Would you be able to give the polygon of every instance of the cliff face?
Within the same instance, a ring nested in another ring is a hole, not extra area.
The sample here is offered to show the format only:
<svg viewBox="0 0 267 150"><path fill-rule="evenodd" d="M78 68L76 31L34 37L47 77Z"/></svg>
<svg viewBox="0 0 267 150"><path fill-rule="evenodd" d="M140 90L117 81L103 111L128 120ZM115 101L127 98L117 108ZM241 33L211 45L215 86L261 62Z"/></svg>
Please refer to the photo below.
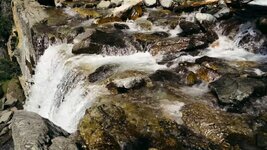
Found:
<svg viewBox="0 0 267 150"><path fill-rule="evenodd" d="M12 35L17 36L18 41L16 49L12 44L12 41L9 42L9 48L8 52L11 59L14 55L16 57L21 69L23 76L21 77L21 81L25 92L26 94L27 95L32 76L34 72L33 73L34 64L35 66L37 60L36 57L36 51L35 51L32 39L32 29L33 25L43 20L48 16L44 11L44 7L34 0L23 0L25 1L18 0L14 0L12 3L13 16L15 28ZM12 38L9 39L12 40Z"/></svg>

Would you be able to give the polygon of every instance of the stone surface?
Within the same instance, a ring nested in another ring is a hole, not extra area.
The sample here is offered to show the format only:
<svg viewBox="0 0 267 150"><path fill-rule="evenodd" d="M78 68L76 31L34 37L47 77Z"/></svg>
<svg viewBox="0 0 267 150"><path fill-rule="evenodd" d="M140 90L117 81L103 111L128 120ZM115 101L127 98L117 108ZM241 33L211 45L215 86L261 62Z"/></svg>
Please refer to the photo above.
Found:
<svg viewBox="0 0 267 150"><path fill-rule="evenodd" d="M180 28L183 30L182 33L179 34L182 35L180 34L187 36L185 35L190 35L195 33L199 33L201 30L200 26L198 24L186 21L181 21L179 24Z"/></svg>
<svg viewBox="0 0 267 150"><path fill-rule="evenodd" d="M143 0L143 2L145 5L149 7L154 6L157 4L157 0Z"/></svg>
<svg viewBox="0 0 267 150"><path fill-rule="evenodd" d="M204 34L199 34L197 35L190 36L186 37L177 37L165 39L158 41L154 44L153 43L149 51L153 55L161 54L176 53L182 51L197 50L195 49L207 47L208 43L208 41Z"/></svg>
<svg viewBox="0 0 267 150"><path fill-rule="evenodd" d="M80 54L84 53L91 54L115 55L126 55L135 53L139 51L141 51L141 49L136 41L131 37L122 32L116 30L112 31L113 30L109 31L96 30L89 38L85 39L78 43L73 46L72 52L75 54Z"/></svg>
<svg viewBox="0 0 267 150"><path fill-rule="evenodd" d="M23 111L16 111L13 117L12 128L12 135L14 142L15 148L16 150L35 149L47 149L47 146L46 146L50 139L48 134L49 130L44 121L40 116L34 113Z"/></svg>
<svg viewBox="0 0 267 150"><path fill-rule="evenodd" d="M2 123L6 123L7 122L11 119L13 112L11 111L4 111L1 113L0 120L0 125Z"/></svg>
<svg viewBox="0 0 267 150"><path fill-rule="evenodd" d="M201 24L204 20L205 21L213 23L217 20L216 19L213 15L206 13L196 13L195 17Z"/></svg>
<svg viewBox="0 0 267 150"><path fill-rule="evenodd" d="M78 150L77 146L76 146L75 142L74 142L70 139L63 137L57 137L53 139L52 138L52 143L50 147L49 145L49 150Z"/></svg>
<svg viewBox="0 0 267 150"><path fill-rule="evenodd" d="M252 96L261 96L266 94L266 86L265 82L267 82L263 79L258 79L252 78L240 77L232 75L225 75L221 77L221 78L210 84L210 86L215 93L217 94L219 102L226 104L238 104L243 102Z"/></svg>
<svg viewBox="0 0 267 150"><path fill-rule="evenodd" d="M216 110L207 105L199 103L194 103L192 104L186 105L182 108L182 112L183 114L182 119L186 125L187 126L196 133L198 133L209 139L214 142L219 144L223 147L227 149L231 147L229 143L233 141L227 141L228 136L230 136L234 134L237 134L244 138L243 139L245 144L247 139L248 139L252 140L253 136L252 133L252 129L250 128L248 123L246 123L246 118L237 115L226 113L222 111ZM242 142L242 137L241 140Z"/></svg>
<svg viewBox="0 0 267 150"><path fill-rule="evenodd" d="M172 6L173 2L173 0L159 0L160 5L165 8L170 8Z"/></svg>
<svg viewBox="0 0 267 150"><path fill-rule="evenodd" d="M109 1L102 0L97 6L98 9L106 9L110 6L111 2Z"/></svg>
<svg viewBox="0 0 267 150"><path fill-rule="evenodd" d="M13 78L13 79L9 81L7 87L6 100L5 105L9 107L16 105L18 102L19 104L17 106L20 108L22 108L22 106L24 103L25 99L24 92L20 84L20 82L17 78Z"/></svg>
<svg viewBox="0 0 267 150"><path fill-rule="evenodd" d="M35 149L48 149L48 145L51 139L56 136L66 136L67 133L61 129L57 127L50 122L44 119L36 113L24 111L16 111L14 114L12 121L12 135L14 142L15 148L16 150Z"/></svg>

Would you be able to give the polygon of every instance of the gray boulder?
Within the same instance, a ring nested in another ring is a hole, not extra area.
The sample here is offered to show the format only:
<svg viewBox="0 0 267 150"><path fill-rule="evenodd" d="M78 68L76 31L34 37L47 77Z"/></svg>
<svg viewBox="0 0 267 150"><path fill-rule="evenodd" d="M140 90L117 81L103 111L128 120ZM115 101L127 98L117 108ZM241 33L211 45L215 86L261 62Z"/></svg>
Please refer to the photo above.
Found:
<svg viewBox="0 0 267 150"><path fill-rule="evenodd" d="M75 142L72 141L72 140L65 137L59 136L61 137L57 137L52 140L52 144L49 148L49 150L78 150L77 146L76 146Z"/></svg>
<svg viewBox="0 0 267 150"><path fill-rule="evenodd" d="M265 79L260 79L245 77L241 77L233 75L225 75L221 77L221 78L210 84L211 89L215 92L217 96L220 103L227 104L235 104L233 105L239 104L243 102L252 96L262 96L267 93L266 92L267 84L266 86L266 81L263 80Z"/></svg>
<svg viewBox="0 0 267 150"><path fill-rule="evenodd" d="M42 117L37 114L32 112L22 111L16 111L14 114L11 127L12 129L12 135L14 143L15 149L18 150L23 150L27 149L36 150L47 150L51 139L57 136L66 136L68 135L64 130L57 127L47 120L42 118Z"/></svg>
<svg viewBox="0 0 267 150"><path fill-rule="evenodd" d="M49 130L45 122L42 118L42 117L37 114L31 112L21 111L16 111L13 117L12 128L12 136L14 141L14 145L16 150L23 150L28 149L39 150L43 150L47 149L47 146L46 146L50 139L48 135Z"/></svg>

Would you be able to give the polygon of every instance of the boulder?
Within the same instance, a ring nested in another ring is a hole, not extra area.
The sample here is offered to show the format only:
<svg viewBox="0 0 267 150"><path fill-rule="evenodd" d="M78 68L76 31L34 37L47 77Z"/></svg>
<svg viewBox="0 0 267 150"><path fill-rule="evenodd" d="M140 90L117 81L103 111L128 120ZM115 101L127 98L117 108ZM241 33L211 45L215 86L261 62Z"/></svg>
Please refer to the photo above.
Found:
<svg viewBox="0 0 267 150"><path fill-rule="evenodd" d="M135 20L136 25L140 27L141 30L151 30L152 28L152 24L153 26L152 22L151 22L148 20L141 18L139 18Z"/></svg>
<svg viewBox="0 0 267 150"><path fill-rule="evenodd" d="M257 144L253 142L253 135L252 130L247 122L250 118L236 114L227 113L223 111L215 109L208 105L202 103L198 103L193 103L183 106L182 111L183 116L182 117L183 122L187 126L193 131L205 137L215 143L221 145L221 149L230 149L234 147L238 147L242 149L247 147L242 147L242 144L246 143L249 145L250 141L252 146ZM240 136L233 139L228 138L235 135L239 135ZM239 141L240 139L240 143L231 144L235 141Z"/></svg>
<svg viewBox="0 0 267 150"><path fill-rule="evenodd" d="M22 88L20 84L20 81L16 78L14 78L8 82L6 95L6 99L5 106L10 107L16 105L17 105L18 108L22 108L22 104L23 105L26 98L25 98L23 89Z"/></svg>
<svg viewBox="0 0 267 150"><path fill-rule="evenodd" d="M200 48L204 48L208 46L209 40L208 40L206 35L202 34L196 34L198 35L194 35L185 37L178 37L163 39L152 44L149 51L152 55L162 54L175 53L183 51L188 51L195 50Z"/></svg>
<svg viewBox="0 0 267 150"><path fill-rule="evenodd" d="M79 130L81 135L87 146L93 149L147 149L151 148L162 149L208 149L216 146L210 141L200 137L192 132L184 126L179 124L164 117L156 107L151 107L153 102L152 101L148 103L149 98L143 95L142 97L136 95L132 97L125 96L117 96L110 99L110 96L106 98L102 98L101 102L87 110L86 114L80 123Z"/></svg>
<svg viewBox="0 0 267 150"><path fill-rule="evenodd" d="M101 66L94 71L93 73L88 76L89 83L90 82L95 82L104 80L111 76L111 75L115 73L119 66L120 65L114 64L107 64L109 65L105 65Z"/></svg>
<svg viewBox="0 0 267 150"><path fill-rule="evenodd" d="M111 0L111 4L116 4L114 5L118 6L123 3L123 0Z"/></svg>
<svg viewBox="0 0 267 150"><path fill-rule="evenodd" d="M210 88L214 91L217 96L220 103L225 104L231 105L232 104L237 105L241 103L243 103L247 100L252 96L261 96L265 95L267 91L267 87L265 79L258 79L246 77L241 77L233 75L225 75L210 84Z"/></svg>
<svg viewBox="0 0 267 150"><path fill-rule="evenodd" d="M17 111L16 113L15 111L12 121L12 135L14 142L15 148L16 150L33 149L48 149L47 145L50 139L48 133L49 131L44 120L38 115L34 113L23 111Z"/></svg>
<svg viewBox="0 0 267 150"><path fill-rule="evenodd" d="M44 119L36 113L24 111L16 111L14 114L11 127L12 127L12 136L14 141L14 145L16 150L35 149L47 149L51 139L56 136L66 136L66 131L63 130L58 127L54 126L56 125L50 126L54 123L52 123Z"/></svg>
<svg viewBox="0 0 267 150"><path fill-rule="evenodd" d="M11 118L13 114L13 111L3 111L0 116L0 124L3 123L7 123Z"/></svg>
<svg viewBox="0 0 267 150"><path fill-rule="evenodd" d="M135 53L141 50L141 49L135 40L130 36L129 36L122 32L117 30L107 31L97 30L88 38L84 39L73 46L72 53L77 54L84 54L82 53L90 54L94 54L113 55L127 55Z"/></svg>
<svg viewBox="0 0 267 150"><path fill-rule="evenodd" d="M61 137L57 137L53 139L52 138L52 143L50 147L49 145L49 150L78 150L77 146L76 146L75 142L72 141L72 140L65 137L59 136Z"/></svg>
<svg viewBox="0 0 267 150"><path fill-rule="evenodd" d="M157 4L157 0L143 0L143 2L146 6L151 7L156 5Z"/></svg>
<svg viewBox="0 0 267 150"><path fill-rule="evenodd" d="M209 23L213 23L217 20L216 19L213 15L206 13L196 13L195 17L197 20L198 21L201 23L204 21L211 22Z"/></svg>
<svg viewBox="0 0 267 150"><path fill-rule="evenodd" d="M179 34L181 35L185 35L183 36L190 35L201 32L201 29L199 25L195 23L187 21L181 21L179 24L180 28L182 29L182 33Z"/></svg>
<svg viewBox="0 0 267 150"><path fill-rule="evenodd" d="M111 4L111 2L109 1L102 0L97 6L98 9L105 9L109 8L109 7Z"/></svg>
<svg viewBox="0 0 267 150"><path fill-rule="evenodd" d="M160 5L165 8L170 8L173 4L173 0L159 0Z"/></svg>
<svg viewBox="0 0 267 150"><path fill-rule="evenodd" d="M129 26L125 24L119 23L114 23L114 27L117 29L121 30L125 29L129 29Z"/></svg>

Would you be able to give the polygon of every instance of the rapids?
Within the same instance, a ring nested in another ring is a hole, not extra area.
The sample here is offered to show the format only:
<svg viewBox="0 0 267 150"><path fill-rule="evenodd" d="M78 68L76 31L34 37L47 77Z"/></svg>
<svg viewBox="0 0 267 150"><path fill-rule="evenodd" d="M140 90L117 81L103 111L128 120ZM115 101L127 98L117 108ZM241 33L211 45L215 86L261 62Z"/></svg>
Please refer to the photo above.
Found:
<svg viewBox="0 0 267 150"><path fill-rule="evenodd" d="M87 78L89 74L94 72L99 67L106 64L118 64L119 66L118 72L129 70L143 71L148 73L152 73L159 69L166 69L166 66L157 64L157 60L161 56L153 57L149 52L141 53L137 53L126 56L113 56L91 55L73 55L71 52L73 45L71 44L58 44L56 45L51 45L40 58L36 68L36 73L33 78L34 83L31 88L29 98L25 105L25 109L29 111L35 112L50 120L67 131L71 133L76 131L79 120L83 117L85 110L91 106L97 98L99 96L108 94L108 90L103 85L95 83L89 83ZM212 44L206 49L201 52L198 56L184 55L180 56L175 60L179 62L184 61L192 62L196 59L206 55L206 56L222 58L227 60L250 61L266 61L267 56L252 53L239 46L237 41L244 35L238 34L239 36L233 39L231 39L219 33L219 39ZM174 36L182 31L178 26L172 30L165 27L157 26L153 26L151 32L158 31L162 31L169 32L171 36ZM209 91L207 85L200 85L182 89L185 93L191 89L197 89L197 95L200 95ZM147 32L137 27L133 21L129 21L125 23L131 28L127 32Z"/></svg>

